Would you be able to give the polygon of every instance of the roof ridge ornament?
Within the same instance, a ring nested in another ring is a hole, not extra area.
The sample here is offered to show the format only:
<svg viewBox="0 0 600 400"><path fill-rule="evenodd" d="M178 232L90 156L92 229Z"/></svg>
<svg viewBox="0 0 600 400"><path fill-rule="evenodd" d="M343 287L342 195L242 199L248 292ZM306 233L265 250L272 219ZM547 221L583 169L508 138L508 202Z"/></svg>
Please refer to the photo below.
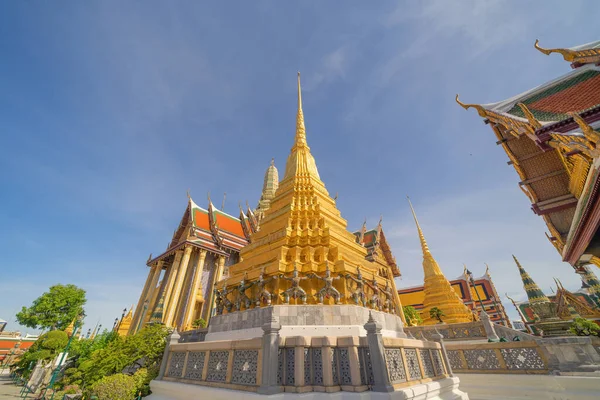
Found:
<svg viewBox="0 0 600 400"><path fill-rule="evenodd" d="M540 128L542 125L535 117L533 114L524 103L520 102L516 105L520 107L529 123L532 127L533 128L531 134L535 133L535 130Z"/></svg>
<svg viewBox="0 0 600 400"><path fill-rule="evenodd" d="M456 94L455 100L457 104L458 104L467 111L470 108L475 108L480 116L484 118L487 118L487 110L482 106L478 104L470 103L469 104L461 102L459 99L459 94Z"/></svg>
<svg viewBox="0 0 600 400"><path fill-rule="evenodd" d="M567 114L574 120L581 129L585 137L591 142L595 144L600 142L600 134L593 129L578 113L574 112L568 112Z"/></svg>
<svg viewBox="0 0 600 400"><path fill-rule="evenodd" d="M569 49L565 49L559 48L550 49L542 48L539 44L539 39L536 39L534 46L535 48L541 52L546 55L550 55L552 53L558 53L562 55L565 61L573 62L576 56L577 56L577 52Z"/></svg>

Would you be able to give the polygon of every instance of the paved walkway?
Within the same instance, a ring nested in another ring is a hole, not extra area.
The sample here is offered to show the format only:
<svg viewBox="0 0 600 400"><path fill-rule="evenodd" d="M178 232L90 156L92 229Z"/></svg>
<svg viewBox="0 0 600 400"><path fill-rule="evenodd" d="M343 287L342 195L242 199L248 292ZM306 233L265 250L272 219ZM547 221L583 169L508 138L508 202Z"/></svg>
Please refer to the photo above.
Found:
<svg viewBox="0 0 600 400"><path fill-rule="evenodd" d="M0 375L0 399L15 399L19 398L20 388L14 385L11 379L6 375Z"/></svg>

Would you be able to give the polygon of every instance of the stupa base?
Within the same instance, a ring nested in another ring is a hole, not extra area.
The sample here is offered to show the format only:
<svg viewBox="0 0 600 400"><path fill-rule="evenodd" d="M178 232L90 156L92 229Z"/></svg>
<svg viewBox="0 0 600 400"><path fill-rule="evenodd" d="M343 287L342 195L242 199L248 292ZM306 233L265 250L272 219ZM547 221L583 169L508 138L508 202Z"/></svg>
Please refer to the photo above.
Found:
<svg viewBox="0 0 600 400"><path fill-rule="evenodd" d="M459 379L455 377L450 377L444 379L397 389L393 392L385 393L366 391L360 393L341 391L332 393L322 392L295 393L285 392L269 395L265 395L244 391L239 391L221 388L174 382L155 380L151 382L152 395L147 398L153 400L186 400L190 399L233 400L241 399L245 400L260 399L285 400L289 399L316 400L332 400L336 399L351 400L397 400L423 399L434 400L468 400L469 398L467 394L459 390Z"/></svg>
<svg viewBox="0 0 600 400"><path fill-rule="evenodd" d="M405 338L402 321L400 317L396 315L369 309L365 307L353 305L276 305L272 306L250 309L211 317L209 329L204 341L225 340L235 340L255 338L263 335L262 326L270 321L273 315L277 318L282 327L279 333L282 337L301 336L316 337L323 336L366 336L364 325L368 319L370 311L376 321L383 327L381 332L384 337Z"/></svg>

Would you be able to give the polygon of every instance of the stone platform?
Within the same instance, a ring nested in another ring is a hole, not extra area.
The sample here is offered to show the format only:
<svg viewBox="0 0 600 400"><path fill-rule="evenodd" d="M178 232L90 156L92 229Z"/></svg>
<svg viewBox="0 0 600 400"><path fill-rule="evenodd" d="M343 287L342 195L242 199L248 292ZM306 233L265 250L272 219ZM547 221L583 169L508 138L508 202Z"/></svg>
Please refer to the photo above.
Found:
<svg viewBox="0 0 600 400"><path fill-rule="evenodd" d="M297 393L282 393L267 395L225 389L213 387L208 387L164 381L151 381L152 396L148 397L152 400L184 400L193 399L230 400L244 399L295 400L402 400L420 399L437 400L470 400L464 392L458 390L459 380L454 377L408 387L390 393L366 392L339 392L329 393L319 392Z"/></svg>
<svg viewBox="0 0 600 400"><path fill-rule="evenodd" d="M381 332L384 337L405 338L402 321L400 317L396 315L373 310L361 306L351 305L276 305L274 306L257 308L215 316L211 318L206 341L217 340L234 340L261 337L263 333L262 326L274 317L278 320L281 326L280 335L285 337L298 336L366 336L364 325L369 318L369 312L371 312L374 320L382 326Z"/></svg>

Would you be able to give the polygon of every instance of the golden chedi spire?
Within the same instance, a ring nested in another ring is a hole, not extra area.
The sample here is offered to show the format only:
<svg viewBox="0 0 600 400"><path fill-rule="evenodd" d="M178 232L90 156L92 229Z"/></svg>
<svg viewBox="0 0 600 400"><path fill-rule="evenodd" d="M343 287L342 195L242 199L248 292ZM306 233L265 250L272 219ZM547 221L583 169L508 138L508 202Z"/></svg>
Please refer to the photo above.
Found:
<svg viewBox="0 0 600 400"><path fill-rule="evenodd" d="M347 222L341 215L320 177L315 160L308 145L302 105L300 78L298 73L298 84L296 126L294 141L287 159L284 176L277 188L268 208L264 213L259 231L252 233L250 243L240 251L240 262L230 267L230 276L224 283L229 288L239 284L247 272L247 281L256 281L264 270L263 279L282 274L288 276L293 273L295 265L302 279L301 286L306 292L308 304L316 304L318 300L316 295L324 283L313 275L324 276L328 263L332 276L345 275L356 276L358 266L364 275L370 276L374 274L382 289L388 285L393 291L393 306L399 314L401 309L391 270L384 260L367 261L367 249L356 242L355 236L347 230ZM273 295L273 304L284 304L282 293L292 285L286 279L274 279L267 288ZM342 304L355 304L345 279L335 279L334 286L340 293ZM331 299L325 299L325 304L333 304ZM292 299L289 304L296 304L296 300Z"/></svg>
<svg viewBox="0 0 600 400"><path fill-rule="evenodd" d="M121 336L125 336L127 335L132 322L132 317L133 305L132 305L129 310L127 314L123 316L122 317L118 325L118 328L117 333Z"/></svg>
<svg viewBox="0 0 600 400"><path fill-rule="evenodd" d="M472 314L456 293L442 272L437 262L433 257L426 241L410 199L407 197L418 232L423 254L424 288L424 295L422 317L425 325L435 324L439 322L436 318L431 318L429 311L435 307L442 310L444 314L442 318L443 322L450 323L468 322L472 320Z"/></svg>
<svg viewBox="0 0 600 400"><path fill-rule="evenodd" d="M74 325L77 318L77 317L73 319L73 320L69 325L64 331L69 337L72 336L74 329Z"/></svg>

